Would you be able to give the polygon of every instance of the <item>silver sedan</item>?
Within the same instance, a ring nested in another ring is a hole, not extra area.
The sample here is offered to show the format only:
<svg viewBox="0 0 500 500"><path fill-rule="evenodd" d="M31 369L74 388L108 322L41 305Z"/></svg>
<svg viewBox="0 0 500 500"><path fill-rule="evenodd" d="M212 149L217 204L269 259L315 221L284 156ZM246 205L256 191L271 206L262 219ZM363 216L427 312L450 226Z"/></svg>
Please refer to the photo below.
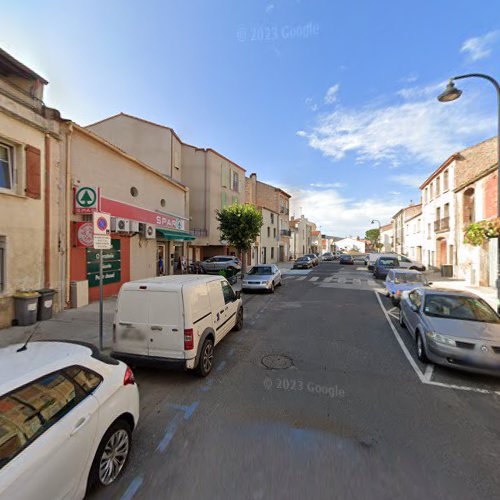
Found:
<svg viewBox="0 0 500 500"><path fill-rule="evenodd" d="M247 274L243 277L242 284L242 290L264 290L273 293L277 285L282 285L282 278L281 273L277 266L273 264L268 265L259 265L253 266Z"/></svg>
<svg viewBox="0 0 500 500"><path fill-rule="evenodd" d="M486 374L500 376L500 317L484 300L469 292L440 289L418 288L410 292L403 292L400 313L400 324L408 329L414 338L418 359L423 362L431 362L454 368Z"/></svg>

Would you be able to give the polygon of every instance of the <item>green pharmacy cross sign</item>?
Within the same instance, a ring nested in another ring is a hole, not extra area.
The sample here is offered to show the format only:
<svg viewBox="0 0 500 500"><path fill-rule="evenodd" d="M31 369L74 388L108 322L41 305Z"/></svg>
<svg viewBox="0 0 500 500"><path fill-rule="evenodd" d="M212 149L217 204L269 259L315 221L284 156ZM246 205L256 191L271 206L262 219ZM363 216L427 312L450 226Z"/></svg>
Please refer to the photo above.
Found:
<svg viewBox="0 0 500 500"><path fill-rule="evenodd" d="M100 196L100 192L99 188L86 186L79 186L74 188L74 210L75 214L86 214L91 213L98 210L99 206Z"/></svg>

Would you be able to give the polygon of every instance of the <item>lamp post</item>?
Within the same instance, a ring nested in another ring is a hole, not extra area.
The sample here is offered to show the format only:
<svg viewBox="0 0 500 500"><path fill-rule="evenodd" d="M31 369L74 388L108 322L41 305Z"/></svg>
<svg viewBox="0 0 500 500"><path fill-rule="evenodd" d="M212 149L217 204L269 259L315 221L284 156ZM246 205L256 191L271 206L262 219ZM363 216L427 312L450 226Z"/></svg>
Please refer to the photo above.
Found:
<svg viewBox="0 0 500 500"><path fill-rule="evenodd" d="M488 75L480 73L472 73L470 74L459 75L450 79L445 90L436 98L441 102L450 102L456 100L462 95L462 91L456 88L453 82L457 80L469 78L480 78L489 81L495 88L497 95L497 167L498 171L497 176L497 216L500 216L500 85L496 79ZM497 312L500 312L500 236L497 240L497 278L496 282L497 288Z"/></svg>
<svg viewBox="0 0 500 500"><path fill-rule="evenodd" d="M379 247L380 243L380 239L381 225L380 221L376 219L373 219L371 222L371 224L374 224L376 222L378 223L379 235L378 233L377 243L377 247L378 247ZM375 249L377 250L379 248L377 248Z"/></svg>

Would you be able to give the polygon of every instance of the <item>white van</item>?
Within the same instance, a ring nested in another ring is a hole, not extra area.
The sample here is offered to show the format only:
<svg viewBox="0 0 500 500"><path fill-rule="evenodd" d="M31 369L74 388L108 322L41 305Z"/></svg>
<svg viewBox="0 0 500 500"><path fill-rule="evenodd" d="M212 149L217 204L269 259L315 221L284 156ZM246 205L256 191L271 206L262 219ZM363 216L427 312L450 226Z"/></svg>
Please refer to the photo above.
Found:
<svg viewBox="0 0 500 500"><path fill-rule="evenodd" d="M207 376L213 365L213 349L232 329L241 330L243 326L243 307L239 292L234 292L227 280L221 276L183 275L185 276L170 276L139 280L123 284L118 297L113 328L113 349L112 356L133 365L142 364L165 366L176 366L195 370L200 376Z"/></svg>
<svg viewBox="0 0 500 500"><path fill-rule="evenodd" d="M410 259L407 257L393 252L383 253L377 253L373 252L368 254L365 260L365 265L368 265L368 270L373 271L376 262L379 257L397 257L399 260L399 264L401 268L405 268L413 270L417 270L422 272L426 270L425 266L421 262Z"/></svg>

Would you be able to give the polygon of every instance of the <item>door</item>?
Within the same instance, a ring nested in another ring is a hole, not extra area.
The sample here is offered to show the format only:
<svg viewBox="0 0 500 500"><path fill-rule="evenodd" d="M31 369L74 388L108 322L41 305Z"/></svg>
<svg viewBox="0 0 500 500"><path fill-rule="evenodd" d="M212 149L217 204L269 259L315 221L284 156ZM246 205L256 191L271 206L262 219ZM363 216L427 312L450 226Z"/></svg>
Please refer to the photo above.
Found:
<svg viewBox="0 0 500 500"><path fill-rule="evenodd" d="M407 324L410 331L411 331L413 334L419 321L419 314L422 302L422 296L418 290L414 290L409 294L410 304L416 306L418 309L417 313L410 308L405 308Z"/></svg>
<svg viewBox="0 0 500 500"><path fill-rule="evenodd" d="M262 250L262 263L265 264L267 263L267 247L263 247Z"/></svg>
<svg viewBox="0 0 500 500"><path fill-rule="evenodd" d="M166 274L165 269L167 264L166 259L166 248L164 243L158 243L157 246L157 276L161 276L165 274Z"/></svg>
<svg viewBox="0 0 500 500"><path fill-rule="evenodd" d="M148 292L140 290L122 290L119 295L115 320L115 331L113 347L116 352L129 353L146 356L148 355L149 331L149 319Z"/></svg>
<svg viewBox="0 0 500 500"><path fill-rule="evenodd" d="M5 461L0 474L0 490L5 498L15 499L34 498L41 500L48 500L64 498L75 498L80 481L95 441L98 421L98 404L94 396L88 395L61 371L40 378L0 399L0 453L0 462Z"/></svg>
<svg viewBox="0 0 500 500"><path fill-rule="evenodd" d="M221 338L231 331L236 322L236 318L238 303L236 296L230 284L226 281L222 281L221 283L224 300L224 322L221 329Z"/></svg>
<svg viewBox="0 0 500 500"><path fill-rule="evenodd" d="M182 294L178 291L149 291L147 294L147 302L149 310L148 315L148 355L165 358L180 359L184 359L184 332L183 311Z"/></svg>
<svg viewBox="0 0 500 500"><path fill-rule="evenodd" d="M215 332L215 343L216 345L223 336L222 330L225 316L225 303L221 287L221 280L217 280L208 283L210 302L212 312L213 328Z"/></svg>

